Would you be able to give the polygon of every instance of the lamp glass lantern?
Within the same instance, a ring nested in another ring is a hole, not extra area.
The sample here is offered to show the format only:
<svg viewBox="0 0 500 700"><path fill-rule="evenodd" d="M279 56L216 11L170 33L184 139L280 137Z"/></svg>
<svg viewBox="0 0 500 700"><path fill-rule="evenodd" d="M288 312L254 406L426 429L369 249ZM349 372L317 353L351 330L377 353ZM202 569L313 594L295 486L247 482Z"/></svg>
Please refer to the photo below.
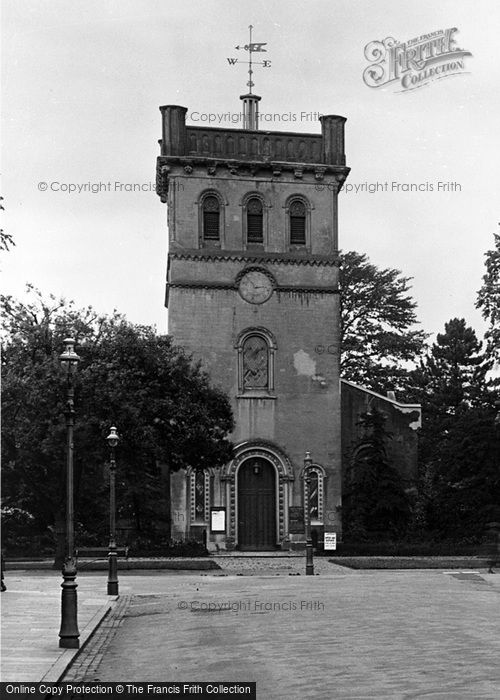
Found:
<svg viewBox="0 0 500 700"><path fill-rule="evenodd" d="M119 441L119 437L116 430L116 427L113 426L110 428L110 432L106 439L110 448L115 448L117 445Z"/></svg>
<svg viewBox="0 0 500 700"><path fill-rule="evenodd" d="M72 338L67 338L63 341L66 347L59 357L62 366L69 374L74 372L78 363L80 359L79 355L75 351L75 340Z"/></svg>

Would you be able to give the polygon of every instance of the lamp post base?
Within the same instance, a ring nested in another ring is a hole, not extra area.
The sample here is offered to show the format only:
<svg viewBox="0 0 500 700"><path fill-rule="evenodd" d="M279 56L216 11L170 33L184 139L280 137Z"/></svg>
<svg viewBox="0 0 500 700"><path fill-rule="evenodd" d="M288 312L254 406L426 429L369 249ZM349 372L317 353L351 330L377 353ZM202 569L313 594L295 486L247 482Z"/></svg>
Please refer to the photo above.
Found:
<svg viewBox="0 0 500 700"><path fill-rule="evenodd" d="M61 637L59 643L59 648L74 649L79 649L80 645L78 637Z"/></svg>
<svg viewBox="0 0 500 700"><path fill-rule="evenodd" d="M118 582L108 582L107 587L107 594L110 595L115 595L115 596L119 595L119 589Z"/></svg>
<svg viewBox="0 0 500 700"><path fill-rule="evenodd" d="M108 571L107 594L110 595L118 595L119 591L119 587L117 567L117 556L116 547L113 543L110 547L108 558Z"/></svg>
<svg viewBox="0 0 500 700"><path fill-rule="evenodd" d="M61 603L61 625L59 635L59 647L75 649L79 648L79 633L77 621L77 601L76 564L74 559L70 558L64 562L63 569L63 577Z"/></svg>
<svg viewBox="0 0 500 700"><path fill-rule="evenodd" d="M314 575L313 552L313 547L312 543L306 543L306 575Z"/></svg>

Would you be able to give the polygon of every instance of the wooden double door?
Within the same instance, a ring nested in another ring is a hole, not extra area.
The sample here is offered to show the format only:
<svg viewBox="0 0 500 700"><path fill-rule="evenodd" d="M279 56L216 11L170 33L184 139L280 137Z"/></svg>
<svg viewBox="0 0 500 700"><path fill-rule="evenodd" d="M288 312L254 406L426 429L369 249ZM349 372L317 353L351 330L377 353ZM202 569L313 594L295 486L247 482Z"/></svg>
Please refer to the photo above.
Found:
<svg viewBox="0 0 500 700"><path fill-rule="evenodd" d="M269 461L260 457L253 457L244 461L238 471L238 542L240 550L271 550L276 548L276 476L274 467Z"/></svg>

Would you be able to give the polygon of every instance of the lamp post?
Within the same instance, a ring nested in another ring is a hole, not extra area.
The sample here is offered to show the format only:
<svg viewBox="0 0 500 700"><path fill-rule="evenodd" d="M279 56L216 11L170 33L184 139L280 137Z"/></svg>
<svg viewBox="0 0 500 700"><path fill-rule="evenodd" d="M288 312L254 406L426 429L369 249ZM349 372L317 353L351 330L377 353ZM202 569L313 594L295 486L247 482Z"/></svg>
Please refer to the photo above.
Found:
<svg viewBox="0 0 500 700"><path fill-rule="evenodd" d="M312 462L311 456L309 451L305 452L304 465L305 502L305 511L304 516L305 520L306 540L306 575L314 575L313 551L313 547L311 535L310 501L310 483L311 485L310 469Z"/></svg>
<svg viewBox="0 0 500 700"><path fill-rule="evenodd" d="M66 373L67 385L66 419L67 437L66 503L66 550L62 573L63 577L61 603L61 625L59 633L59 646L63 648L79 648L79 633L77 619L77 588L76 577L77 573L76 560L74 554L74 502L73 456L74 406L74 384L73 379L75 370L80 359L74 350L75 340L71 338L64 339L65 349L59 358L62 366Z"/></svg>
<svg viewBox="0 0 500 700"><path fill-rule="evenodd" d="M114 426L110 428L110 433L106 439L110 448L110 532L108 562L108 572L107 595L118 595L119 589L117 569L116 532L115 519L115 513L116 509L115 502L115 474L116 470L115 453L115 449L119 441L119 437Z"/></svg>

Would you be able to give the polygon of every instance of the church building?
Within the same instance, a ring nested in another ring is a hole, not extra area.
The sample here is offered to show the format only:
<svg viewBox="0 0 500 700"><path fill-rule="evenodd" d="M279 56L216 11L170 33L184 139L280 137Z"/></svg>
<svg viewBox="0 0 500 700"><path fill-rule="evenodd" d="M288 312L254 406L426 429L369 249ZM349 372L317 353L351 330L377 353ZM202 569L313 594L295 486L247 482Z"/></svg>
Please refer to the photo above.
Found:
<svg viewBox="0 0 500 700"><path fill-rule="evenodd" d="M235 445L234 459L222 468L171 474L171 537L205 539L209 549L269 550L295 548L304 543L304 512L310 512L312 532L320 542L325 531L341 534L342 460L341 431L338 193L349 172L344 151L344 117L335 115L320 116L321 134L258 130L259 95L242 95L243 129L186 125L186 107L171 105L161 107L162 121L161 153L157 163L157 192L168 207L169 244L166 301L169 317L169 335L203 365L214 383L230 396L236 425L232 438ZM347 383L344 390L352 392L351 415L357 391ZM397 401L378 397L393 410ZM365 408L366 396L357 402Z"/></svg>

